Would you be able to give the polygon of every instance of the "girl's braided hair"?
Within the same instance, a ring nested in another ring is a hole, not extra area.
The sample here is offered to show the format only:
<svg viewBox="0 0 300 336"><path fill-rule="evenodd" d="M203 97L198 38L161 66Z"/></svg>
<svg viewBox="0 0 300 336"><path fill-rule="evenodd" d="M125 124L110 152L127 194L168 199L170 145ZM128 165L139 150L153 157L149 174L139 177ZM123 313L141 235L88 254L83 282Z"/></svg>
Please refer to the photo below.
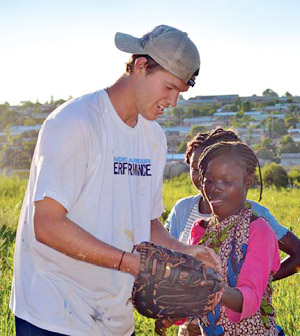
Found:
<svg viewBox="0 0 300 336"><path fill-rule="evenodd" d="M249 175L255 173L256 168L257 166L259 170L260 184L260 191L259 202L262 197L262 188L263 190L262 180L261 169L259 161L252 149L246 144L241 142L229 142L221 141L210 146L205 149L201 155L199 159L199 177L202 184L207 169L208 163L213 159L221 155L234 155L239 163L245 170Z"/></svg>
<svg viewBox="0 0 300 336"><path fill-rule="evenodd" d="M185 162L190 165L190 160L192 153L200 147L206 147L221 141L240 141L239 137L234 132L229 130L225 130L221 128L218 128L208 133L197 133L194 138L187 143L187 147L185 157Z"/></svg>

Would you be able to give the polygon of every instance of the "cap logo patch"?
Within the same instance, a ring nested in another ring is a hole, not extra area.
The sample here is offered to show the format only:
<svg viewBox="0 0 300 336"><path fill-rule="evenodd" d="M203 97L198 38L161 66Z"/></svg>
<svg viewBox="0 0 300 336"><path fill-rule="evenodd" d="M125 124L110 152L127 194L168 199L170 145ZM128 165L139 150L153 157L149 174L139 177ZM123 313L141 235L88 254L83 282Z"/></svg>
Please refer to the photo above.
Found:
<svg viewBox="0 0 300 336"><path fill-rule="evenodd" d="M165 27L158 27L158 29L155 29L155 30L144 35L141 40L141 46L144 48L150 41L150 40L159 36L166 30Z"/></svg>

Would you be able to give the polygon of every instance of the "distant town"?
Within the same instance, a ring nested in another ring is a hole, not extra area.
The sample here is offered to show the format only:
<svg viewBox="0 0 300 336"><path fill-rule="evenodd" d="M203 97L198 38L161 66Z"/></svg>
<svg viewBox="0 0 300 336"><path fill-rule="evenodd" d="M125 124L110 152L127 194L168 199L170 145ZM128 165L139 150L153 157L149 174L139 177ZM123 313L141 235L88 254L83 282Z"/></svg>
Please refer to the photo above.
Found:
<svg viewBox="0 0 300 336"><path fill-rule="evenodd" d="M277 93L270 89L266 89L261 96L240 97L238 94L226 95L197 96L186 100L180 95L176 107L166 109L164 114L158 118L158 122L162 127L167 137L168 149L167 166L165 172L166 177L176 175L188 169L184 161L184 155L187 141L191 139L197 132L206 132L218 127L234 130L244 142L248 143L256 153L262 166L273 162L281 166L287 171L300 168L300 96L294 96L288 92L280 98ZM18 170L23 171L28 171L39 130L44 120L51 112L65 101L51 99L51 101L44 103L25 101L13 106L8 103L0 104L0 168L6 172Z"/></svg>

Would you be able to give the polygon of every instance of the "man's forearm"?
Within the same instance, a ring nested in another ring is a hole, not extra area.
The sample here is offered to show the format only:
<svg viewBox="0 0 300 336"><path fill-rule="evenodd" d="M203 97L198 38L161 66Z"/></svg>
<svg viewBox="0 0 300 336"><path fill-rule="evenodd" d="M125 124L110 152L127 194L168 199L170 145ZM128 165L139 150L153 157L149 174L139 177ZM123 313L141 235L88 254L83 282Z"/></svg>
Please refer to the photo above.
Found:
<svg viewBox="0 0 300 336"><path fill-rule="evenodd" d="M170 249L181 251L186 248L186 245L180 242L169 234L169 233L164 227L162 223L157 219L151 221L151 241L156 244L159 245L163 246Z"/></svg>
<svg viewBox="0 0 300 336"><path fill-rule="evenodd" d="M66 212L62 206L54 200L46 197L43 201L36 202L34 220L34 227L36 239L40 242L72 258L106 268L116 269L136 275L138 271L139 261L139 256L126 253L123 255L122 266L120 263L123 251L112 246L98 239L89 233L66 217Z"/></svg>

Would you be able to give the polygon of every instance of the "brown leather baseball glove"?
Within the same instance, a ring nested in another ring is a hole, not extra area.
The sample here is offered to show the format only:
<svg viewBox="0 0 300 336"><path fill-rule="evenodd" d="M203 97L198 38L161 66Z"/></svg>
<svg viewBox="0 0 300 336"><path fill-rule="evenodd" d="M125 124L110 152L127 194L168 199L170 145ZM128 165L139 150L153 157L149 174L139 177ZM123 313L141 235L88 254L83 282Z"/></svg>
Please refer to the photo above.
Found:
<svg viewBox="0 0 300 336"><path fill-rule="evenodd" d="M202 261L189 255L147 242L136 245L134 249L141 254L141 258L139 274L135 281L132 293L132 302L139 313L147 317L157 319L167 319L170 321L186 317L195 318L207 313L213 309L220 300L224 283L220 274L211 269L206 267Z"/></svg>

